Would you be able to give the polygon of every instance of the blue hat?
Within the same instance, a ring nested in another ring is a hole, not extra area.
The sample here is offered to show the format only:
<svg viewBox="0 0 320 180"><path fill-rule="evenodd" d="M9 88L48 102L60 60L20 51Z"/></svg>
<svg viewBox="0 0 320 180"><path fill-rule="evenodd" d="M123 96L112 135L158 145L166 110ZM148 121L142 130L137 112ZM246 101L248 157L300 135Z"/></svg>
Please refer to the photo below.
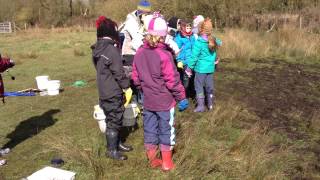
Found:
<svg viewBox="0 0 320 180"><path fill-rule="evenodd" d="M138 11L145 12L146 13L151 12L151 6L150 2L149 2L146 0L141 0L138 5L137 8Z"/></svg>

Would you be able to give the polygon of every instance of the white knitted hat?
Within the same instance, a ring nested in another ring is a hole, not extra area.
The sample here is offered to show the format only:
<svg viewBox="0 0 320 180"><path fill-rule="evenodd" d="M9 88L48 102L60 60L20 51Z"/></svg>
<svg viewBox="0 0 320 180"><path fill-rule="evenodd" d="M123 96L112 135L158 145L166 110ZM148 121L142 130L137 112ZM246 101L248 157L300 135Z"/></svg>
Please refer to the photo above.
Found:
<svg viewBox="0 0 320 180"><path fill-rule="evenodd" d="M198 27L199 24L204 21L204 17L201 15L196 15L198 16L194 16L193 23L193 27Z"/></svg>
<svg viewBox="0 0 320 180"><path fill-rule="evenodd" d="M148 24L148 33L152 35L165 36L167 35L167 28L168 30L167 22L161 17L155 17L151 18L151 19Z"/></svg>

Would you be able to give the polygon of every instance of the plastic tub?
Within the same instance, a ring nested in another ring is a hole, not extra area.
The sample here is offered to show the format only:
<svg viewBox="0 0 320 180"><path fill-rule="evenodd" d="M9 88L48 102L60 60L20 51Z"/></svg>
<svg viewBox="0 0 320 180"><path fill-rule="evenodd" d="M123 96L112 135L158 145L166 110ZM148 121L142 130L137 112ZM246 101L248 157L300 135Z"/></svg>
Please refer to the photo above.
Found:
<svg viewBox="0 0 320 180"><path fill-rule="evenodd" d="M48 86L47 84L48 95L57 95L59 94L60 82L61 84L60 80L51 80L47 82Z"/></svg>
<svg viewBox="0 0 320 180"><path fill-rule="evenodd" d="M37 85L38 89L43 90L47 89L49 78L49 76L45 75L41 76L37 76L36 79L35 77Z"/></svg>

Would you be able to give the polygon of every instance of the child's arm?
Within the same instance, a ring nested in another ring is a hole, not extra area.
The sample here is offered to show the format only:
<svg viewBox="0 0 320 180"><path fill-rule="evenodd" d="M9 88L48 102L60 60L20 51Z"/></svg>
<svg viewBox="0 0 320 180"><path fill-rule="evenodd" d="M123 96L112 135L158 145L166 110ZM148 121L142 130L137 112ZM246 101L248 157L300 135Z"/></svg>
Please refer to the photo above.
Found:
<svg viewBox="0 0 320 180"><path fill-rule="evenodd" d="M181 53L182 49L183 49L183 42L180 35L177 35L174 40L176 43L179 49L179 53L180 52L177 56L177 58L176 56L177 62L183 62L183 53Z"/></svg>
<svg viewBox="0 0 320 180"><path fill-rule="evenodd" d="M188 63L188 67L191 69L195 69L194 68L198 59L198 55L199 56L201 52L201 48L200 43L199 43L196 41L192 50L192 58L190 59Z"/></svg>
<svg viewBox="0 0 320 180"><path fill-rule="evenodd" d="M3 72L9 68L13 67L14 65L13 61L8 58L1 58L0 56L0 72Z"/></svg>
<svg viewBox="0 0 320 180"><path fill-rule="evenodd" d="M138 88L136 89L141 89L141 81L140 81L136 66L135 61L133 61L132 71L131 80L132 78L134 85Z"/></svg>
<svg viewBox="0 0 320 180"><path fill-rule="evenodd" d="M129 80L126 76L124 72L123 65L122 66L122 61L120 53L115 49L113 49L112 48L111 53L112 62L109 67L112 74L114 78L119 85L121 89L125 89L129 88Z"/></svg>
<svg viewBox="0 0 320 180"><path fill-rule="evenodd" d="M168 89L173 95L176 101L178 101L178 102L186 98L185 91L185 90L180 80L180 76L174 64L172 56L167 57L169 58L164 58L161 64L161 70L166 86Z"/></svg>

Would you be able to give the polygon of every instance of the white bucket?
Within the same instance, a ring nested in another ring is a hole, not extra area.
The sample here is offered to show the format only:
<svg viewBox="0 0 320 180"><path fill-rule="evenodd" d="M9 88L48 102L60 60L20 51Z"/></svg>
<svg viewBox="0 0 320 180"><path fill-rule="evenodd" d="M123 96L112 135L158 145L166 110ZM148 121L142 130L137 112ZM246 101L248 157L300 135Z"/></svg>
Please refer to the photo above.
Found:
<svg viewBox="0 0 320 180"><path fill-rule="evenodd" d="M94 108L93 118L97 120L99 128L102 133L105 133L106 129L106 124L105 119L106 117L103 111L100 107L99 105L95 105Z"/></svg>
<svg viewBox="0 0 320 180"><path fill-rule="evenodd" d="M45 75L41 76L38 76L34 79L36 79L38 89L43 90L47 89L48 82L49 80L49 76Z"/></svg>
<svg viewBox="0 0 320 180"><path fill-rule="evenodd" d="M47 82L47 85L48 95L57 95L59 94L60 82L61 84L60 80L51 80Z"/></svg>

